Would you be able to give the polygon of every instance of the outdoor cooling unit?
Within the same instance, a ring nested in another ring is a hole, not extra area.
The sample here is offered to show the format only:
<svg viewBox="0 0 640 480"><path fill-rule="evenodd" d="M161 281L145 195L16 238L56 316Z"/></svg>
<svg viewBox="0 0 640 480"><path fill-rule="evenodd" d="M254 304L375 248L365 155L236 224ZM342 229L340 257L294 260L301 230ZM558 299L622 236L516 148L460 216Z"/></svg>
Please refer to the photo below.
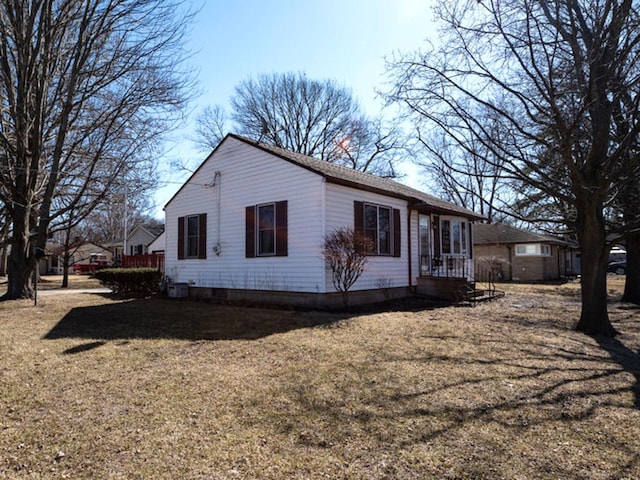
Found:
<svg viewBox="0 0 640 480"><path fill-rule="evenodd" d="M168 285L168 298L188 298L189 285L188 283L173 283Z"/></svg>

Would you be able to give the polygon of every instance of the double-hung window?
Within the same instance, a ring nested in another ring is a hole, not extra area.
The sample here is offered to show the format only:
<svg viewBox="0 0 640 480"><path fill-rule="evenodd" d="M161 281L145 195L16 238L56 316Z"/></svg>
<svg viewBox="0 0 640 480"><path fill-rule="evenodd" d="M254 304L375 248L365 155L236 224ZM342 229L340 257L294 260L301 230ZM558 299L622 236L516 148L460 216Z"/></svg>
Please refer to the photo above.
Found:
<svg viewBox="0 0 640 480"><path fill-rule="evenodd" d="M245 237L246 257L249 258L275 256L288 256L288 203L287 200L276 202L254 205L246 207L245 220Z"/></svg>
<svg viewBox="0 0 640 480"><path fill-rule="evenodd" d="M192 258L202 259L206 259L206 214L198 214L196 215L190 215L178 218L178 259L194 259Z"/></svg>
<svg viewBox="0 0 640 480"><path fill-rule="evenodd" d="M257 256L264 256L275 255L276 220L275 202L269 204L257 206L257 214L258 218L257 227L258 231L257 238Z"/></svg>
<svg viewBox="0 0 640 480"><path fill-rule="evenodd" d="M375 255L400 257L400 210L386 206L354 201L354 218L355 230L362 233L371 240L372 247L371 254Z"/></svg>
<svg viewBox="0 0 640 480"><path fill-rule="evenodd" d="M186 217L186 254L187 258L197 258L199 253L198 249L199 245L200 230L199 221L199 216L195 215Z"/></svg>
<svg viewBox="0 0 640 480"><path fill-rule="evenodd" d="M391 208L376 205L364 204L364 231L366 236L370 239L373 246L373 253L379 255L391 255Z"/></svg>

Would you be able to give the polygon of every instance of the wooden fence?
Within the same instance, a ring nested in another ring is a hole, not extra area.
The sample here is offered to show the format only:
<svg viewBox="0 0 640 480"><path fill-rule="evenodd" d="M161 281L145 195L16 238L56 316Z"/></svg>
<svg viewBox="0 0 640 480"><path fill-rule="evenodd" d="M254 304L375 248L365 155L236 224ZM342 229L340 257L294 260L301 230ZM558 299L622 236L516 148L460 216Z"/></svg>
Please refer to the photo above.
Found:
<svg viewBox="0 0 640 480"><path fill-rule="evenodd" d="M122 268L155 268L164 273L164 255L152 254L142 254L140 255L124 255L122 261Z"/></svg>

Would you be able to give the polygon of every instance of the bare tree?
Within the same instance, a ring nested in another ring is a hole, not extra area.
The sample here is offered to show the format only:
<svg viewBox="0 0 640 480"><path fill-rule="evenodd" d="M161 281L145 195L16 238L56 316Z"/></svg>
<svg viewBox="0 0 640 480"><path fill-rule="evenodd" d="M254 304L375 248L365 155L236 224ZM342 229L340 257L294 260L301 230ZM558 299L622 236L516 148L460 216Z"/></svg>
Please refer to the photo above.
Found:
<svg viewBox="0 0 640 480"><path fill-rule="evenodd" d="M634 143L640 129L638 106L640 79L637 63L640 38L639 15L632 1L565 1L529 0L504 2L467 0L460 2L439 2L436 12L443 23L441 49L400 58L394 63L395 85L391 98L407 106L416 121L426 121L445 132L449 138L462 144L469 134L482 143L501 161L504 174L575 207L575 229L582 253L582 310L576 329L591 334L615 335L607 313L606 271L608 254L604 208L626 159L625 153ZM551 152L562 161L569 175L564 178L546 178L546 166L540 167L540 151ZM502 125L499 141L493 141L482 120L474 114L480 106L493 112ZM624 137L615 136L614 115L619 108L624 109L629 128ZM622 101L627 95L635 100L629 103Z"/></svg>
<svg viewBox="0 0 640 480"><path fill-rule="evenodd" d="M307 78L304 74L279 74L263 75L240 82L231 100L232 108L231 118L235 132L253 139L266 142L282 148L384 177L396 177L395 164L404 153L403 137L397 125L388 125L380 119L372 119L365 115L349 90L339 86L333 80L318 81ZM204 110L198 118L197 145L208 149L217 145L225 131L226 116L219 106Z"/></svg>
<svg viewBox="0 0 640 480"><path fill-rule="evenodd" d="M12 229L7 298L30 296L29 274L35 266L34 247L43 248L52 222L87 201L110 189L122 173L158 143L160 136L170 128L185 101L189 78L181 69L182 41L188 16L179 15L181 1L139 0L31 0L20 2L1 0L0 8L0 198L7 206Z"/></svg>
<svg viewBox="0 0 640 480"><path fill-rule="evenodd" d="M137 225L143 223L153 223L151 213L155 207L152 195L158 183L156 172L151 163L147 163L122 174L105 195L101 202L86 215L79 224L83 231L87 231L87 237L90 241L98 243L109 243L122 240L125 234L125 223L129 232Z"/></svg>
<svg viewBox="0 0 640 480"><path fill-rule="evenodd" d="M227 117L223 107L219 105L212 106L207 106L198 114L196 122L196 130L194 140L197 147L203 151L208 152L216 148L228 132L226 129Z"/></svg>
<svg viewBox="0 0 640 480"><path fill-rule="evenodd" d="M640 171L637 170L628 172L628 181L624 182L618 201L620 206L623 225L623 236L627 254L626 259L627 264L625 282L625 287L621 301L640 304L640 212L638 206L640 203Z"/></svg>
<svg viewBox="0 0 640 480"><path fill-rule="evenodd" d="M6 275L6 268L7 260L8 248L10 233L9 226L10 228L10 223L7 215L6 208L4 204L0 204L0 276L3 277Z"/></svg>
<svg viewBox="0 0 640 480"><path fill-rule="evenodd" d="M418 128L418 142L429 156L426 160L420 155L414 160L415 164L422 167L427 173L440 196L456 204L481 214L488 223L503 221L507 218L514 195L509 181L502 177L501 160L492 158L492 152L473 138L469 138L464 149L453 143L440 131L432 132L429 138L423 138Z"/></svg>
<svg viewBox="0 0 640 480"><path fill-rule="evenodd" d="M337 291L341 292L345 309L349 307L349 291L364 271L368 259L368 255L373 249L371 239L349 227L342 227L337 229L325 238L322 251L327 265L332 270L332 282Z"/></svg>

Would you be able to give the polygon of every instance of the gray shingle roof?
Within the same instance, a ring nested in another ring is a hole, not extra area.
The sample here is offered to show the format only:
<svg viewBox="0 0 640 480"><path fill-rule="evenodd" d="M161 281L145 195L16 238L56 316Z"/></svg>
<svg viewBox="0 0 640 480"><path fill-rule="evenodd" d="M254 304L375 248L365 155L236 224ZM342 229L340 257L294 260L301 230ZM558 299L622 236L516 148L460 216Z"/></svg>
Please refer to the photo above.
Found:
<svg viewBox="0 0 640 480"><path fill-rule="evenodd" d="M473 227L473 243L477 245L502 244L535 243L543 243L563 245L569 245L569 243L559 238L538 234L517 228L509 225L501 224L475 224Z"/></svg>
<svg viewBox="0 0 640 480"><path fill-rule="evenodd" d="M480 219L484 217L469 210L395 181L359 171L329 162L286 150L275 146L266 144L233 134L227 136L253 146L325 177L328 181L404 199L424 207L435 213L453 214L460 215L475 219Z"/></svg>

